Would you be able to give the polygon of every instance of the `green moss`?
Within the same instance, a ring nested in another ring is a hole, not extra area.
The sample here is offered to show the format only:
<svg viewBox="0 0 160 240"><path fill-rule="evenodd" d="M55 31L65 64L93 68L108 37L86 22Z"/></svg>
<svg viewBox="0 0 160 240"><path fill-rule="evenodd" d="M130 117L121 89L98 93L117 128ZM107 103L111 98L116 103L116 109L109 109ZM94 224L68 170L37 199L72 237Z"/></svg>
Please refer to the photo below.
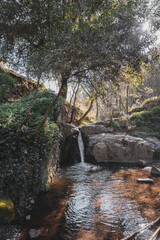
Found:
<svg viewBox="0 0 160 240"><path fill-rule="evenodd" d="M12 221L15 217L14 206L13 202L9 199L0 198L0 222L8 222Z"/></svg>
<svg viewBox="0 0 160 240"><path fill-rule="evenodd" d="M135 119L141 121L141 122L149 120L155 121L160 120L160 106L158 106L153 108L149 111L144 111L133 113L130 118L131 119Z"/></svg>

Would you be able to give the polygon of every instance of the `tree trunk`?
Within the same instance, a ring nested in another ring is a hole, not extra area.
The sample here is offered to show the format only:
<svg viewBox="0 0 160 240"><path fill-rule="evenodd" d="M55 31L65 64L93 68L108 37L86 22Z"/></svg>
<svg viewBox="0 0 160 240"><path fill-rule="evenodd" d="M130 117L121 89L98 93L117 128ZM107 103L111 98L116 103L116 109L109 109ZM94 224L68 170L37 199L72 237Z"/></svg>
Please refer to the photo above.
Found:
<svg viewBox="0 0 160 240"><path fill-rule="evenodd" d="M75 93L75 92L77 85L74 87L73 93L70 99L70 102L67 114L67 124L68 123L71 121L68 119L69 117L70 112L71 108L72 100Z"/></svg>
<svg viewBox="0 0 160 240"><path fill-rule="evenodd" d="M68 69L66 69L62 75L62 77L61 84L62 82L61 87L63 83L63 89L60 88L61 91L60 96L64 98L66 101L67 96L68 86L68 81L67 81L69 78L70 74L70 70Z"/></svg>
<svg viewBox="0 0 160 240"><path fill-rule="evenodd" d="M96 101L96 119L98 122L99 112L99 108L98 101Z"/></svg>
<svg viewBox="0 0 160 240"><path fill-rule="evenodd" d="M128 108L129 94L129 85L127 83L126 96L126 105L127 115L128 113Z"/></svg>
<svg viewBox="0 0 160 240"><path fill-rule="evenodd" d="M76 99L79 88L79 84L78 82L78 86L76 90L75 95L73 106L73 108L71 114L71 119L69 123L72 123L73 119L74 111L75 111L75 107Z"/></svg>
<svg viewBox="0 0 160 240"><path fill-rule="evenodd" d="M61 95L61 94L63 90L64 86L66 86L66 81L68 80L67 78L63 78L62 84L60 89L56 97L50 105L46 112L44 116L44 119L40 122L36 128L35 133L32 137L31 140L36 137L37 137L41 128L42 128L46 121L48 117L49 113L54 105L55 105Z"/></svg>
<svg viewBox="0 0 160 240"><path fill-rule="evenodd" d="M120 103L124 111L127 112L127 110L123 103L121 95L119 97Z"/></svg>
<svg viewBox="0 0 160 240"><path fill-rule="evenodd" d="M90 105L88 109L84 114L76 123L76 124L80 125L80 124L82 121L88 114L91 110L93 105L94 100L92 99L90 103Z"/></svg>
<svg viewBox="0 0 160 240"><path fill-rule="evenodd" d="M27 69L27 74L26 79L27 83L29 80L29 69Z"/></svg>

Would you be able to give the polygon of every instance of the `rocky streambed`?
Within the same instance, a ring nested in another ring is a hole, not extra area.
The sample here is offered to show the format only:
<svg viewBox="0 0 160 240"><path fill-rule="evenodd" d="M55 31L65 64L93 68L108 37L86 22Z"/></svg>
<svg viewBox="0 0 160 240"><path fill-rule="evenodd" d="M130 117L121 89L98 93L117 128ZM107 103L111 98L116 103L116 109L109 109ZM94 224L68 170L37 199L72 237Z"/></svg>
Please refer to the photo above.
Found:
<svg viewBox="0 0 160 240"><path fill-rule="evenodd" d="M78 240L82 239L89 240L120 240L134 231L153 221L159 217L160 203L160 177L151 175L150 168L140 169L135 169L113 166L107 167L84 163L77 163L76 165L61 169L55 178L50 192L40 195L32 212L30 212L30 220L25 220L20 232L20 240L30 240L29 234L30 229L34 229L40 233L39 239L44 240ZM148 240L155 228L151 229L147 229L136 236L136 239L143 240ZM155 184L139 184L137 181L138 178L152 178Z"/></svg>
<svg viewBox="0 0 160 240"><path fill-rule="evenodd" d="M69 125L65 125L63 131L63 138L61 143L60 166L72 165L69 167L62 168L57 176L54 176L51 190L47 193L40 194L34 207L33 211L25 213L27 217L21 224L3 225L0 229L0 235L2 240L7 240L30 239L29 234L30 230L33 229L40 233L39 238L48 240L73 239L100 239L98 240L109 239L116 240L121 239L132 231L155 219L159 216L160 203L160 186L159 177L151 176L150 170L138 169L133 169L134 166L151 166L154 164L160 168L160 141L156 138L138 138L124 133L114 132L114 128L109 128L99 124L84 126L79 129ZM88 163L80 164L80 155L78 147L77 138L80 129L84 144L85 159ZM153 184L144 183L140 184L136 180L145 178L152 178ZM148 230L138 238L147 240L153 231ZM123 168L124 163L132 167ZM7 228L8 234L6 233Z"/></svg>
<svg viewBox="0 0 160 240"><path fill-rule="evenodd" d="M65 126L65 131L67 132L65 140L63 144L62 159L62 164L67 163L72 164L80 159L77 141L77 137L80 129L84 144L84 153L86 162L95 163L108 163L135 164L142 164L142 166L149 164L152 164L153 161L159 161L160 157L160 140L155 137L143 137L145 138L136 137L124 132L115 132L113 128L109 127L99 124L93 124L84 126L79 129L75 128L74 126L68 125Z"/></svg>

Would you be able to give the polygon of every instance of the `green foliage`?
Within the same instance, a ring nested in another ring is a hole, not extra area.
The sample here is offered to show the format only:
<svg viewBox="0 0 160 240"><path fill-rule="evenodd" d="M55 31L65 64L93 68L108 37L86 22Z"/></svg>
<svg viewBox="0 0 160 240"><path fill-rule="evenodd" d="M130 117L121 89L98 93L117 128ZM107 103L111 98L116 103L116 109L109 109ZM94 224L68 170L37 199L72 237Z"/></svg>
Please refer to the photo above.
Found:
<svg viewBox="0 0 160 240"><path fill-rule="evenodd" d="M0 129L7 128L14 125L17 128L21 121L25 118L29 105L30 102L33 97L33 93L30 94L30 95L21 99L21 101L10 104L9 103L3 104L0 107ZM37 96L37 97L32 106L31 112L32 116L31 120L23 129L25 132L25 129L32 128L36 127L38 123L42 120L47 109L55 97L56 95L46 90L42 91L40 91ZM53 108L49 115L48 121L45 126L51 126L52 122L52 121L56 121L62 104L64 100L61 97L58 102Z"/></svg>
<svg viewBox="0 0 160 240"><path fill-rule="evenodd" d="M14 86L15 82L6 72L5 74L5 72L0 66L0 87L1 85L0 90L0 101L2 101L3 97L4 97L7 90L9 90Z"/></svg>
<svg viewBox="0 0 160 240"><path fill-rule="evenodd" d="M51 150L58 139L59 131L56 121L62 104L64 99L60 99L56 105L52 110L45 124L41 130L38 137L30 142L30 139L34 132L37 125L42 119L46 110L55 97L56 95L46 90L38 93L37 98L33 104L33 107L31 111L32 115L30 122L23 126L22 130L17 132L17 128L26 115L29 104L33 96L33 94L23 98L21 101L10 104L4 104L0 105L0 175L0 184L3 188L3 191L8 193L16 206L17 207L22 201L25 205L26 197L32 193L37 193L41 190L48 189L42 180L42 175L51 151Z"/></svg>
<svg viewBox="0 0 160 240"><path fill-rule="evenodd" d="M132 120L136 121L136 123L135 134L138 131L142 132L140 133L148 134L153 136L160 137L160 106L157 106L148 111L137 112L132 114L130 118Z"/></svg>
<svg viewBox="0 0 160 240"><path fill-rule="evenodd" d="M50 190L50 186L47 180L42 182L42 187L43 191L49 191Z"/></svg>
<svg viewBox="0 0 160 240"><path fill-rule="evenodd" d="M149 111L144 111L133 113L130 118L131 119L135 119L137 120L139 124L144 124L142 123L148 120L149 121L155 121L160 120L160 106L158 106L153 108Z"/></svg>
<svg viewBox="0 0 160 240"><path fill-rule="evenodd" d="M116 121L112 119L110 122L110 126L114 128L115 131L120 131L121 130L119 125Z"/></svg>

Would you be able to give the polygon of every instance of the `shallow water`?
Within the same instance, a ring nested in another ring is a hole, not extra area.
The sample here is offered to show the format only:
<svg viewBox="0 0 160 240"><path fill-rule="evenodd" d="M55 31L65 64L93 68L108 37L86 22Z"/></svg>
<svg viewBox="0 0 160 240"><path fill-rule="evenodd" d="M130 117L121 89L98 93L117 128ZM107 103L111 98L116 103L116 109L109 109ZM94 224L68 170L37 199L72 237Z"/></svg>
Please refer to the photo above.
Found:
<svg viewBox="0 0 160 240"><path fill-rule="evenodd" d="M52 240L59 240L63 239L70 240L106 240L116 240L121 239L136 230L142 227L149 222L156 219L159 215L160 199L158 201L159 187L159 180L156 178L157 183L153 185L139 184L136 181L137 177L148 176L149 173L142 170L126 170L122 168L117 171L106 168L85 163L80 163L61 170L59 174L55 177L52 189L50 193L42 195L39 199L32 215L31 227L37 229L44 235L41 239ZM152 230L146 230L140 235L138 235L136 239L147 240L152 234Z"/></svg>

